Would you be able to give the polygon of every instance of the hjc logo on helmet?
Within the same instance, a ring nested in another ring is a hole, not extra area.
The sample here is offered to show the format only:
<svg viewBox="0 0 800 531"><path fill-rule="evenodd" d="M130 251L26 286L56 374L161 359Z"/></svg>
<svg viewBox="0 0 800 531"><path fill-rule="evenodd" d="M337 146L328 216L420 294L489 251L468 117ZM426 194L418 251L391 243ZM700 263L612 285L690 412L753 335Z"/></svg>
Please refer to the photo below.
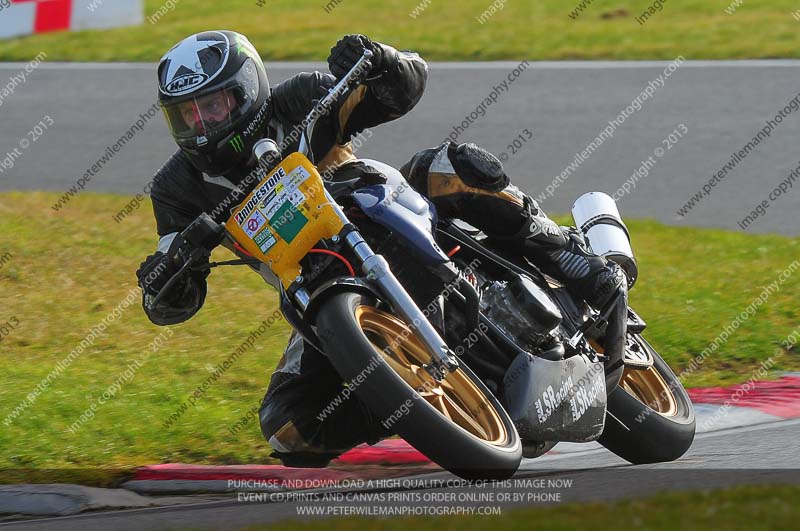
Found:
<svg viewBox="0 0 800 531"><path fill-rule="evenodd" d="M190 90L196 86L200 85L208 79L207 75L203 73L193 73L180 76L171 81L165 88L166 92L171 94L183 92Z"/></svg>

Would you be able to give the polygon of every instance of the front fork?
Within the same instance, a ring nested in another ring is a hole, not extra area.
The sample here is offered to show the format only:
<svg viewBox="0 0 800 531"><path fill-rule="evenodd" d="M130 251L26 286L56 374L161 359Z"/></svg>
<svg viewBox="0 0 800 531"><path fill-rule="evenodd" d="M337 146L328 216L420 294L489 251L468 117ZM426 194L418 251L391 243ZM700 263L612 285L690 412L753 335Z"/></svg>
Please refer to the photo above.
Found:
<svg viewBox="0 0 800 531"><path fill-rule="evenodd" d="M440 379L449 372L455 371L459 365L456 357L423 312L395 276L385 258L381 255L375 253L357 230L345 231L344 242L354 253L361 264L361 271L379 288L380 292L396 311L414 331L432 357L432 363L424 368L436 378ZM308 291L301 287L294 291L294 299L304 311L311 300ZM347 227L351 225L344 213L326 190L330 204Z"/></svg>

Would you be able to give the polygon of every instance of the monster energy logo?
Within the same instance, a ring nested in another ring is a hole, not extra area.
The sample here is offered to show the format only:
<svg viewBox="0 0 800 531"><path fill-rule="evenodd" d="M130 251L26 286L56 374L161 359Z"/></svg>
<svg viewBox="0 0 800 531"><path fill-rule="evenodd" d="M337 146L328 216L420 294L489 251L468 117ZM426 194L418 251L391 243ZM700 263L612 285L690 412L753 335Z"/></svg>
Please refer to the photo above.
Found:
<svg viewBox="0 0 800 531"><path fill-rule="evenodd" d="M239 153L243 150L244 146L244 142L240 134L238 134L230 140L229 143L234 150Z"/></svg>

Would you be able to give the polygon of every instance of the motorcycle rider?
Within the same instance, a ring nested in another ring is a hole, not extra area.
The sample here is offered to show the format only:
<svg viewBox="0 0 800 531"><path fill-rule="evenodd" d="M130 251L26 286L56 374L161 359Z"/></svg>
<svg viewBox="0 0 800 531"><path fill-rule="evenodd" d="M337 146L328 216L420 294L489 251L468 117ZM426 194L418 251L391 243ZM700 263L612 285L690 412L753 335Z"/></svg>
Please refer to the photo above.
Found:
<svg viewBox="0 0 800 531"><path fill-rule="evenodd" d="M316 102L355 64L366 48L373 53L367 79L316 123L308 155L321 171L335 176L358 167L349 140L367 128L397 119L411 110L422 97L427 78L427 65L416 53L402 51L360 35L347 35L336 43L327 59L331 74L316 72L298 74L271 88L266 70L255 48L243 35L229 31L205 31L180 41L162 57L158 67L159 99L171 133L180 148L155 175L151 193L159 240L157 252L147 257L136 273L143 291L143 309L151 321L162 326L187 320L201 308L206 295L206 272L192 272L174 285L155 306L154 298L185 261L184 242L179 233L204 211L221 223L265 175L251 154L256 141L265 137L274 139L285 155L298 150L300 124ZM448 142L415 154L400 170L415 189L430 199L442 216L462 219L513 250L527 257L595 307L601 307L622 282L621 270L587 251L573 231L564 230L548 218L534 200L511 185L498 158L474 144L455 144ZM272 376L260 410L261 429L275 453L286 465L323 466L333 457L364 441L373 442L390 434L353 394L343 401L327 416L319 414L342 389L342 383L323 354L294 334Z"/></svg>

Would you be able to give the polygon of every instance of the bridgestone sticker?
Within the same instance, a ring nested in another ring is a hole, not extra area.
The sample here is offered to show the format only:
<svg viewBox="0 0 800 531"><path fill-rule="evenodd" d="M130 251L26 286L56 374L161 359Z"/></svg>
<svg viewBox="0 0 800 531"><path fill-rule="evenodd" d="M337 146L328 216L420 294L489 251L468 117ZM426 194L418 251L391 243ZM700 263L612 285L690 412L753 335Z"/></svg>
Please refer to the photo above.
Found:
<svg viewBox="0 0 800 531"><path fill-rule="evenodd" d="M235 219L238 224L244 228L243 224L248 217L260 202L265 199L271 189L277 186L281 179L286 176L285 170L283 168L279 168L274 175L270 177L268 181L254 192L252 196L242 208L235 216Z"/></svg>

